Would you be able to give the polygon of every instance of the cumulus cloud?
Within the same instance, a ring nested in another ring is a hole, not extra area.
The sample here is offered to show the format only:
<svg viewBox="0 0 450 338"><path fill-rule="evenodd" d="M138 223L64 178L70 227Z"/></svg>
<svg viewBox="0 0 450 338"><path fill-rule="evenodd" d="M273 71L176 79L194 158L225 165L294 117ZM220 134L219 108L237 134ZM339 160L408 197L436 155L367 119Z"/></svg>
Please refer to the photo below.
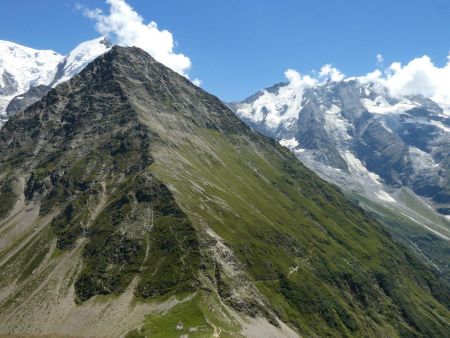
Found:
<svg viewBox="0 0 450 338"><path fill-rule="evenodd" d="M338 82L343 80L345 77L345 75L331 65L329 64L325 64L321 69L319 73L320 77L326 80L330 80L334 82Z"/></svg>
<svg viewBox="0 0 450 338"><path fill-rule="evenodd" d="M191 66L191 62L188 57L180 53L174 51L175 44L172 33L166 30L160 30L155 22L145 23L143 18L124 0L105 0L109 7L109 13L105 13L99 9L84 9L84 15L95 21L96 30L101 34L106 36L116 44L122 46L135 46L141 48L146 51L158 61L182 75L187 77L187 72ZM196 80L196 85L200 84L199 80Z"/></svg>
<svg viewBox="0 0 450 338"><path fill-rule="evenodd" d="M378 69L363 76L356 77L360 82L365 83L371 82L387 89L392 96L397 97L416 95L420 95L431 98L438 103L450 107L450 54L446 64L442 67L437 67L427 55L414 59L403 65L399 62L394 62L384 70Z"/></svg>
<svg viewBox="0 0 450 338"><path fill-rule="evenodd" d="M300 73L293 69L289 69L285 71L285 76L286 78L289 82L290 86L298 88L312 87L316 85L318 82L317 80L307 75L303 76Z"/></svg>
<svg viewBox="0 0 450 338"><path fill-rule="evenodd" d="M398 62L392 63L386 71L384 76L379 79L389 90L393 96L415 95L419 94L433 99L438 102L446 103L450 103L450 57L449 55L447 64L442 67L435 66L430 57L426 55L415 59L404 65Z"/></svg>
<svg viewBox="0 0 450 338"><path fill-rule="evenodd" d="M192 83L197 86L200 87L202 83L202 81L196 78L197 79L192 80Z"/></svg>
<svg viewBox="0 0 450 338"><path fill-rule="evenodd" d="M328 81L337 82L341 81L346 77L339 70L333 67L329 64L325 64L318 73L313 73L317 76L304 75L293 69L287 69L285 72L285 76L289 83L290 87L299 88L303 88L313 87L317 85L323 84Z"/></svg>
<svg viewBox="0 0 450 338"><path fill-rule="evenodd" d="M383 74L379 69L376 69L376 70L367 74L363 76L358 77L352 79L358 79L360 82L365 83L377 81L379 81Z"/></svg>
<svg viewBox="0 0 450 338"><path fill-rule="evenodd" d="M322 67L315 77L303 76L294 70L289 69L284 73L292 86L303 87L312 87L330 81L337 82L345 80L356 79L363 83L372 83L382 88L387 89L392 96L397 97L416 95L420 95L431 98L438 103L450 108L450 55L448 56L446 65L440 67L436 66L427 55L414 59L405 64L397 62L393 63L385 69L379 68L365 75L356 77L346 78L345 75L328 63ZM384 62L382 54L378 54L376 57L380 67L382 62Z"/></svg>

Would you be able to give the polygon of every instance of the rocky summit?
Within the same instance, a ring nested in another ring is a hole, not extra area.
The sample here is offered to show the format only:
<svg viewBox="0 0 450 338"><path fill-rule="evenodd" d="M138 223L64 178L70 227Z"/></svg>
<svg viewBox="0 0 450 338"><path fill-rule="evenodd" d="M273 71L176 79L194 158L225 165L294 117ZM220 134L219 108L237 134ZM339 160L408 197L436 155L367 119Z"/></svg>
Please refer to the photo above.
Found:
<svg viewBox="0 0 450 338"><path fill-rule="evenodd" d="M50 90L43 98L10 118L0 131L0 334L103 337L177 337L182 336L215 337L445 337L450 330L450 289L437 273L391 237L382 225L348 199L336 188L302 165L288 149L249 128L222 102L156 61L139 48L114 47L88 65L80 74Z"/></svg>

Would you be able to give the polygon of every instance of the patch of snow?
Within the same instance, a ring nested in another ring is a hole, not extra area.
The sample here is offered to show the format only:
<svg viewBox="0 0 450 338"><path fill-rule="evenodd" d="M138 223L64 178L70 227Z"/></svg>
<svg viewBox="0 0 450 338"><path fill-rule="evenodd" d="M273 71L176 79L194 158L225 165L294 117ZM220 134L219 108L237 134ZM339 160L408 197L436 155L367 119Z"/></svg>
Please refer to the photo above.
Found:
<svg viewBox="0 0 450 338"><path fill-rule="evenodd" d="M50 85L55 86L63 82L68 80L77 74L88 64L96 58L109 50L111 46L103 36L80 44L65 57L51 50L38 50L23 46L10 42L0 40L0 92L3 88L4 95L0 95L0 128L6 119L6 108L9 103L14 97L27 91L30 87L40 85ZM9 88L6 88L9 82Z"/></svg>
<svg viewBox="0 0 450 338"><path fill-rule="evenodd" d="M446 104L448 103L441 103L440 106L443 110L442 115L444 115L446 117L450 117L450 103Z"/></svg>
<svg viewBox="0 0 450 338"><path fill-rule="evenodd" d="M384 129L388 131L389 133L393 134L393 132L391 128L389 128L385 121L381 119L380 122Z"/></svg>
<svg viewBox="0 0 450 338"><path fill-rule="evenodd" d="M389 195L389 194L382 190L377 191L379 192L375 192L375 196L379 199L384 201L387 202L395 203L397 201Z"/></svg>
<svg viewBox="0 0 450 338"><path fill-rule="evenodd" d="M416 223L422 226L440 237L446 240L450 240L450 238L425 224L419 221L403 212L398 210L399 213Z"/></svg>
<svg viewBox="0 0 450 338"><path fill-rule="evenodd" d="M296 120L301 109L301 104L303 92L289 86L280 87L277 93L271 93L265 90L262 91L262 95L256 100L250 103L241 105L237 110L238 115L240 115L256 123L264 122L268 128L275 129L284 122L291 120Z"/></svg>
<svg viewBox="0 0 450 338"><path fill-rule="evenodd" d="M439 121L431 120L430 123L435 126L446 132L450 132L450 128L446 126L441 122Z"/></svg>
<svg viewBox="0 0 450 338"><path fill-rule="evenodd" d="M315 80L308 76L302 76L294 70L287 70L285 74L290 83L280 86L275 92L270 92L265 89L261 91L257 99L249 103L247 102L241 103L236 110L237 115L255 123L263 123L270 129L274 130L281 126L287 129L296 121L302 108L303 94L306 88L312 87L316 84Z"/></svg>
<svg viewBox="0 0 450 338"><path fill-rule="evenodd" d="M8 95L2 96L0 94L0 117L3 116L6 118L6 109L9 103L14 98L16 94L12 95Z"/></svg>
<svg viewBox="0 0 450 338"><path fill-rule="evenodd" d="M64 58L59 54L50 50L38 50L16 44L11 42L0 40L0 87L5 87L3 76L6 72L12 75L18 86L18 91L25 91L31 85L45 84L49 82L55 74L57 64Z"/></svg>
<svg viewBox="0 0 450 338"><path fill-rule="evenodd" d="M38 50L27 47L11 42L0 40L0 89L6 90L7 82L5 81L8 77L8 82L12 82L13 85L5 95L2 95L0 103L0 114L4 112L7 105L13 97L26 91L32 86L39 85L48 85L52 80L56 74L57 66L62 60L63 56L51 50Z"/></svg>
<svg viewBox="0 0 450 338"><path fill-rule="evenodd" d="M417 103L412 102L409 100L405 99L393 105L388 102L383 96L378 96L373 100L366 98L361 99L362 104L370 113L377 114L382 114L401 113L413 108L417 106Z"/></svg>
<svg viewBox="0 0 450 338"><path fill-rule="evenodd" d="M435 168L439 166L439 164L435 162L435 161L431 154L430 154L415 147L411 146L410 148L409 146L409 154L410 152L412 162L415 169L421 171L426 171L430 169L431 168Z"/></svg>
<svg viewBox="0 0 450 338"><path fill-rule="evenodd" d="M381 184L380 181L380 176L372 172L367 171L369 178L371 178L371 180L377 184Z"/></svg>
<svg viewBox="0 0 450 338"><path fill-rule="evenodd" d="M346 150L343 155L351 169L358 172L366 172L367 170L359 159L356 158L350 151Z"/></svg>
<svg viewBox="0 0 450 338"><path fill-rule="evenodd" d="M371 180L377 185L381 185L381 178L375 173L368 171L367 169L360 160L353 155L354 154L347 150L342 153L342 154L347 163L349 167L350 172L353 174L365 176L367 177Z"/></svg>
<svg viewBox="0 0 450 338"><path fill-rule="evenodd" d="M330 170L334 171L341 172L341 169L334 167L328 166L330 165L326 165L324 166Z"/></svg>
<svg viewBox="0 0 450 338"><path fill-rule="evenodd" d="M91 62L96 58L110 50L111 46L105 37L100 37L95 39L81 43L70 52L64 59L62 63L63 67L63 75L52 85L55 86L70 79L77 74L82 70Z"/></svg>
<svg viewBox="0 0 450 338"><path fill-rule="evenodd" d="M294 138L290 138L292 139L283 139L279 141L280 144L285 147L290 149L295 148L299 145L299 142Z"/></svg>
<svg viewBox="0 0 450 338"><path fill-rule="evenodd" d="M300 154L306 151L306 149L300 148L295 148L297 149L293 149L294 153L296 154Z"/></svg>
<svg viewBox="0 0 450 338"><path fill-rule="evenodd" d="M324 118L325 116L325 129L339 144L346 143L344 142L353 138L348 134L348 131L351 126L349 122L345 119L343 117L341 113L341 108L333 104L330 108L326 110L322 105L320 109L325 110Z"/></svg>

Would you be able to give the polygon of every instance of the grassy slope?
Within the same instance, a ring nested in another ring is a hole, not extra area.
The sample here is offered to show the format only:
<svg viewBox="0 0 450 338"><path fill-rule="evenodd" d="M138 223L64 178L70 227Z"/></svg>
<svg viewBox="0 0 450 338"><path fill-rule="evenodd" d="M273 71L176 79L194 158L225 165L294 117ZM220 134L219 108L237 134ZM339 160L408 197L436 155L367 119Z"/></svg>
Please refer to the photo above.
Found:
<svg viewBox="0 0 450 338"><path fill-rule="evenodd" d="M145 319L141 327L128 333L125 338L153 337L158 338L177 338L183 335L183 334L193 338L211 337L215 334L220 333L220 337L243 337L238 333L241 328L238 322L234 321L232 317L227 313L227 309L221 305L217 297L204 291L198 291L186 300L175 306L169 311L149 314Z"/></svg>
<svg viewBox="0 0 450 338"><path fill-rule="evenodd" d="M362 206L368 210L373 212L374 216L386 225L388 230L398 240L418 253L421 258L440 272L443 278L450 284L450 266L448 262L448 256L450 253L450 245L449 241L431 232L421 225L402 214L395 208L398 206L386 206L380 203L376 203L361 196L356 197L356 198ZM449 226L434 213L427 208L421 203L413 198L408 191L405 191L395 197L400 198L402 202L407 203L408 207L415 211L416 214L410 215L421 223L429 227L438 231L445 236L448 236ZM349 198L355 198L350 194ZM409 211L404 210L405 214ZM401 212L403 208L399 207Z"/></svg>
<svg viewBox="0 0 450 338"><path fill-rule="evenodd" d="M333 188L304 168L288 151L272 145L255 145L238 136L225 137L214 131L203 129L194 133L201 136L176 141L176 146L163 147L154 155L157 161L150 167L153 173L172 188L177 201L195 224L200 228L205 224L211 227L229 244L250 272L261 291L269 300L278 315L307 335L342 336L384 335L388 336L417 335L440 336L449 328L449 312L423 289L428 282L425 278L411 276L410 267L420 263L391 241L388 235L362 212L349 203ZM299 268L291 274L290 266Z"/></svg>

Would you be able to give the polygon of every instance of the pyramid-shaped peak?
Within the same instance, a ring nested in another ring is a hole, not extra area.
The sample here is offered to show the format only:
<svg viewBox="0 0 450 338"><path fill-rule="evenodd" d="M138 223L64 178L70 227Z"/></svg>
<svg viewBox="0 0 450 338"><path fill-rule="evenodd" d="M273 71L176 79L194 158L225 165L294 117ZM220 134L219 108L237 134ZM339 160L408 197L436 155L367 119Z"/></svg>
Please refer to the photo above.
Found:
<svg viewBox="0 0 450 338"><path fill-rule="evenodd" d="M141 67L150 65L157 65L158 69L170 72L176 74L176 72L165 66L152 57L149 53L138 47L125 47L114 45L110 50L99 57L98 60L104 63L114 62L115 64L125 66L130 66L137 70L142 70Z"/></svg>

